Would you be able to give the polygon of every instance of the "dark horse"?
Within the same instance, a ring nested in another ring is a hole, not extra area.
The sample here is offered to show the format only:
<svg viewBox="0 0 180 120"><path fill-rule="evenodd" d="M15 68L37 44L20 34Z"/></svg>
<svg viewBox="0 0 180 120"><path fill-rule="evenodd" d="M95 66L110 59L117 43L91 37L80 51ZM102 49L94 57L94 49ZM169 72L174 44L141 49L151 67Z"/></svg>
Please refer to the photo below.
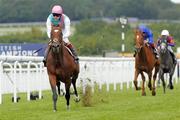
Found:
<svg viewBox="0 0 180 120"><path fill-rule="evenodd" d="M57 94L56 89L56 85L58 88L58 93L60 96L60 81L64 83L65 83L65 87L66 91L65 97L67 102L67 109L69 109L70 91L70 87L72 82L74 88L74 92L76 96L76 102L80 101L79 100L78 94L76 88L76 79L78 78L79 70L79 64L77 63L75 63L74 59L70 53L67 48L64 44L62 37L62 30L61 26L52 26L51 33L51 40L48 47L50 47L49 53L47 59L47 64L46 62L47 68L47 70L51 87L53 95L52 94L54 106L54 111L56 111Z"/></svg>
<svg viewBox="0 0 180 120"><path fill-rule="evenodd" d="M137 53L135 57L135 70L134 83L136 90L140 90L140 87L137 86L137 79L139 74L141 74L142 80L142 95L144 96L146 95L145 88L145 77L143 72L146 72L148 75L149 80L148 85L149 89L152 90L152 95L154 96L156 95L155 86L155 82L159 68L159 61L156 59L151 47L146 43L144 43L143 33L138 29L136 29L135 32L135 47L137 51ZM153 68L155 68L155 71L153 77L153 87L151 83L152 73Z"/></svg>
<svg viewBox="0 0 180 120"><path fill-rule="evenodd" d="M176 63L173 62L173 59L171 54L169 50L168 49L168 44L166 40L161 40L160 45L160 51L159 49L160 57L160 62L159 77L159 83L161 78L162 82L164 91L165 94L165 89L166 85L164 79L164 73L169 73L169 85L170 89L173 89L172 78L173 75L175 70Z"/></svg>

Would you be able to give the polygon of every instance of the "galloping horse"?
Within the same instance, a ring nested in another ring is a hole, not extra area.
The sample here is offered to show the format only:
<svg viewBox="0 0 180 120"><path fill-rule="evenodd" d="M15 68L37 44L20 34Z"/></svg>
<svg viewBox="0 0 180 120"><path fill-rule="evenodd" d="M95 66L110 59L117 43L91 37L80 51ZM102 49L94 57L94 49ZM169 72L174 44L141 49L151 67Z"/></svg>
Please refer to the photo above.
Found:
<svg viewBox="0 0 180 120"><path fill-rule="evenodd" d="M75 63L74 59L70 53L67 48L64 44L62 37L62 30L61 26L52 26L51 33L51 40L48 47L50 47L49 53L47 57L47 61L46 66L47 64L47 70L52 91L53 95L51 96L53 97L54 111L56 111L57 94L56 89L56 85L58 88L58 93L60 96L59 86L60 88L60 81L64 83L65 83L65 87L66 91L65 97L67 102L67 109L69 109L70 91L70 87L72 82L74 88L74 92L76 96L76 102L80 101L79 100L78 94L76 88L76 80L78 76L79 72L79 64L77 63Z"/></svg>
<svg viewBox="0 0 180 120"><path fill-rule="evenodd" d="M166 85L164 79L164 73L169 73L169 85L170 89L173 89L172 78L172 77L174 73L176 64L174 62L173 64L173 59L169 50L168 49L168 44L166 40L161 40L160 45L160 51L159 49L160 57L160 62L159 77L159 82L161 78L162 82L164 91L165 94L165 89Z"/></svg>
<svg viewBox="0 0 180 120"><path fill-rule="evenodd" d="M137 53L135 57L135 70L134 83L136 90L140 90L140 87L137 86L137 79L139 74L141 74L142 80L142 96L144 96L146 95L145 88L145 77L143 72L146 72L148 75L149 80L148 85L149 89L152 90L152 95L154 96L156 95L155 86L155 82L159 68L159 61L156 59L151 47L146 43L144 43L143 34L139 29L136 29L135 32L135 47L137 51ZM153 68L155 68L155 71L153 77L153 87L151 83L152 73Z"/></svg>

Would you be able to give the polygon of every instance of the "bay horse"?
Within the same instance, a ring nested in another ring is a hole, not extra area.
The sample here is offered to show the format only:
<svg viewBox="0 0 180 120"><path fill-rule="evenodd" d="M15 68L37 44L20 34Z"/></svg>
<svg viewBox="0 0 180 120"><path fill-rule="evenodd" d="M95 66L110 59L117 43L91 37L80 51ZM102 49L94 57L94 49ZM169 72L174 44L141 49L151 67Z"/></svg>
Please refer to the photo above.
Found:
<svg viewBox="0 0 180 120"><path fill-rule="evenodd" d="M174 88L172 82L172 77L174 73L175 69L176 63L173 62L173 59L171 54L169 50L168 49L168 44L166 40L161 40L160 43L159 51L160 55L160 62L159 77L159 81L158 81L159 83L161 79L162 80L163 88L165 94L165 89L166 85L164 79L164 73L169 73L169 88L172 89Z"/></svg>
<svg viewBox="0 0 180 120"><path fill-rule="evenodd" d="M59 26L52 26L51 29L51 40L48 47L49 47L49 53L47 57L47 61L46 65L47 67L47 71L49 78L50 85L52 90L53 106L54 111L58 110L56 108L57 97L56 86L58 89L58 93L60 96L60 81L64 83L66 92L65 95L67 107L67 109L69 109L70 91L70 87L72 82L74 88L74 92L76 97L75 101L78 102L79 102L79 97L76 88L76 79L78 78L79 70L79 64L75 62L73 57L70 53L68 49L63 41L62 34L62 28L59 24Z"/></svg>
<svg viewBox="0 0 180 120"><path fill-rule="evenodd" d="M149 89L152 90L152 95L154 96L156 95L155 86L155 82L159 68L159 60L155 58L155 56L152 49L148 44L144 42L143 34L139 29L135 29L135 46L137 54L136 53L135 60L135 68L134 83L136 91L141 89L139 86L138 88L137 81L138 75L141 74L142 81L142 96L146 96L145 87L145 79L144 72L148 74L149 81L148 84ZM153 75L153 84L152 86L151 80L152 76L152 72L155 67L155 71Z"/></svg>

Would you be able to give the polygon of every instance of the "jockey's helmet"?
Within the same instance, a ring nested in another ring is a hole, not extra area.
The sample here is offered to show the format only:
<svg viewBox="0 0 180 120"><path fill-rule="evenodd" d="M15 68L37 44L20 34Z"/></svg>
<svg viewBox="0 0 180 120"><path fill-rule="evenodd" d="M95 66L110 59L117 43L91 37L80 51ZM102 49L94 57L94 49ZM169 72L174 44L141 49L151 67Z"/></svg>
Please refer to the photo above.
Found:
<svg viewBox="0 0 180 120"><path fill-rule="evenodd" d="M169 36L169 31L167 30L162 30L161 35Z"/></svg>
<svg viewBox="0 0 180 120"><path fill-rule="evenodd" d="M52 9L52 13L58 14L62 14L63 12L63 10L61 6L59 5L54 5Z"/></svg>
<svg viewBox="0 0 180 120"><path fill-rule="evenodd" d="M147 26L143 25L139 25L138 27L141 32L146 33L148 32L148 30Z"/></svg>

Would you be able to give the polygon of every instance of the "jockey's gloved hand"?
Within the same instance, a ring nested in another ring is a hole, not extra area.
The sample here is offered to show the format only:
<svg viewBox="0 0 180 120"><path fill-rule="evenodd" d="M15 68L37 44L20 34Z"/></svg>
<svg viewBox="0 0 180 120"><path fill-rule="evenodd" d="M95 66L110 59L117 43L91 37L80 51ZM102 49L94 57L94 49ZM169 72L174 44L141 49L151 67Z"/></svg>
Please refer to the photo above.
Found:
<svg viewBox="0 0 180 120"><path fill-rule="evenodd" d="M144 40L145 45L147 43L149 42L146 40Z"/></svg>

